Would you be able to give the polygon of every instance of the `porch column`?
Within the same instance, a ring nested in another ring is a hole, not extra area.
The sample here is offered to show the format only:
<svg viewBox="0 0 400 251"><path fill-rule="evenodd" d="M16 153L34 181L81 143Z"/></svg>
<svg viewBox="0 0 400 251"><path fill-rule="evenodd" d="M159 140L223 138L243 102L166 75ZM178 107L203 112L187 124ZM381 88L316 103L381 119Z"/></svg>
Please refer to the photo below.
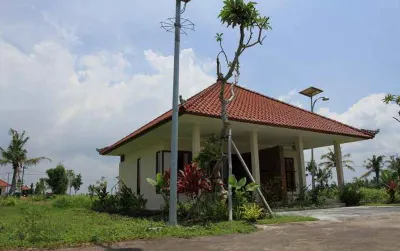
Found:
<svg viewBox="0 0 400 251"><path fill-rule="evenodd" d="M251 156L252 176L253 176L256 183L260 184L260 176L259 157L258 139L258 135L257 131L252 131L250 134L250 140Z"/></svg>
<svg viewBox="0 0 400 251"><path fill-rule="evenodd" d="M299 191L305 186L306 186L305 165L304 160L304 153L303 138L300 136L298 136L295 141L296 152L297 158L298 163L297 164L298 168L297 173L298 171L299 188L298 192Z"/></svg>
<svg viewBox="0 0 400 251"><path fill-rule="evenodd" d="M334 141L334 146L335 162L337 174L337 182L340 189L342 189L344 185L344 178L343 173L342 158L341 147L339 143L336 141Z"/></svg>
<svg viewBox="0 0 400 251"><path fill-rule="evenodd" d="M197 155L200 151L200 137L201 139L200 129L199 125L195 124L194 126L193 124L192 135L192 155L193 157Z"/></svg>

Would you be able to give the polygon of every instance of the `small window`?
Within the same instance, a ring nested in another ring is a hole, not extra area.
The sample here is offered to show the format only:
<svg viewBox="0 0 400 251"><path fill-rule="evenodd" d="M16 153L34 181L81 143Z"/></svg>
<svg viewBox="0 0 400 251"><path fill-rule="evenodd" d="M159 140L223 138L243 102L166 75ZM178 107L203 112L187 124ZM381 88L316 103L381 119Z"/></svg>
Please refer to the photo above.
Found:
<svg viewBox="0 0 400 251"><path fill-rule="evenodd" d="M141 174L141 159L139 159L141 158L137 159L137 187L136 192L139 196L140 192L140 191L141 181L140 183L141 177L140 178Z"/></svg>
<svg viewBox="0 0 400 251"><path fill-rule="evenodd" d="M163 162L162 171L163 173L166 170L170 169L171 161L171 153L168 151L163 151L162 164Z"/></svg>
<svg viewBox="0 0 400 251"><path fill-rule="evenodd" d="M171 152L169 151L160 151L156 153L156 173L162 173L166 170L170 169L171 161ZM178 154L178 160L177 164L178 166L178 170L182 170L183 169L185 165L190 164L192 160L192 153L188 151L179 151Z"/></svg>
<svg viewBox="0 0 400 251"><path fill-rule="evenodd" d="M158 173L162 173L162 151L160 151L156 153L156 174Z"/></svg>
<svg viewBox="0 0 400 251"><path fill-rule="evenodd" d="M125 160L125 155L121 155L120 158L120 162L124 162Z"/></svg>

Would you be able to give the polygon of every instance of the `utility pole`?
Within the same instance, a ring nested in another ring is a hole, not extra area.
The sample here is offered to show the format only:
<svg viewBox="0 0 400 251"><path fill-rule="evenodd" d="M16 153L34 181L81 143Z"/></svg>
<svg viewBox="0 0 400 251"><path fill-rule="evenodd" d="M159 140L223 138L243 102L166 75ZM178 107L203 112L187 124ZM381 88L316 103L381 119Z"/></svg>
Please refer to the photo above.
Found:
<svg viewBox="0 0 400 251"><path fill-rule="evenodd" d="M173 89L173 103L171 139L171 167L170 190L170 199L169 222L170 225L177 225L177 171L178 149L178 111L179 89L179 79L180 47L180 38L181 0L176 0L175 31L174 59Z"/></svg>
<svg viewBox="0 0 400 251"><path fill-rule="evenodd" d="M177 225L177 175L178 169L177 165L178 159L178 121L179 99L179 74L180 52L180 36L182 31L185 35L186 34L185 30L194 30L194 24L189 20L184 18L182 23L181 20L181 14L186 10L186 4L191 0L176 0L175 18L169 18L167 22L161 22L161 27L170 32L174 31L175 35L174 46L174 61L173 84L172 113L171 143L171 151L170 176L170 190L169 213L169 225ZM184 2L183 10L181 2Z"/></svg>

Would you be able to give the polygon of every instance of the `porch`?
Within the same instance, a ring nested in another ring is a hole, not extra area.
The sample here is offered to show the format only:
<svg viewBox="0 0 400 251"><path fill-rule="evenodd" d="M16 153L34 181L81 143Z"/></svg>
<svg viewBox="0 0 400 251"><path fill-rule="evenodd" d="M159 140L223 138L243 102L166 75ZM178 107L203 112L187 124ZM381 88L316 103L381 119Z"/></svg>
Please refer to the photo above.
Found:
<svg viewBox="0 0 400 251"><path fill-rule="evenodd" d="M263 184L268 183L275 179L280 179L276 191L280 198L284 198L289 194L298 194L300 188L306 186L304 150L320 147L334 145L336 152L340 153L340 143L353 141L351 137L338 135L298 130L289 128L277 127L235 121L231 121L232 138L253 175L257 183ZM138 138L134 142L130 142L122 146L115 151L115 155L122 155L129 160L120 164L120 176L129 176L130 187L135 188L137 192L145 192L145 196L153 190L144 180L149 177L154 179L156 174L170 168L170 137L171 123L167 122ZM212 118L186 114L179 117L179 139L178 169L191 162L193 156L199 152L207 139L213 134L219 135L221 126L220 118ZM233 173L238 178L247 176L237 156L233 154ZM338 184L343 185L343 173L341 165L338 165ZM338 158L337 163L341 163L340 158L341 154L337 154ZM227 169L223 173L225 180L227 177ZM153 193L152 197L157 195Z"/></svg>

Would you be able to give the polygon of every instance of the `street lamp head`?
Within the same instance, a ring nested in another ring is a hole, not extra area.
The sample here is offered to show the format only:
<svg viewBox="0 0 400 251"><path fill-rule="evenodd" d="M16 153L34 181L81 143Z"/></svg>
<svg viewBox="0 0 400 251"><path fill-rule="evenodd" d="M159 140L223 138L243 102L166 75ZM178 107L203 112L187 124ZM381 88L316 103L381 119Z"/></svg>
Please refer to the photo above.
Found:
<svg viewBox="0 0 400 251"><path fill-rule="evenodd" d="M322 97L322 101L329 101L329 97Z"/></svg>
<svg viewBox="0 0 400 251"><path fill-rule="evenodd" d="M318 94L323 92L323 90L317 88L310 86L312 87L307 88L300 92L299 93L303 95L311 98L312 97L318 95Z"/></svg>

